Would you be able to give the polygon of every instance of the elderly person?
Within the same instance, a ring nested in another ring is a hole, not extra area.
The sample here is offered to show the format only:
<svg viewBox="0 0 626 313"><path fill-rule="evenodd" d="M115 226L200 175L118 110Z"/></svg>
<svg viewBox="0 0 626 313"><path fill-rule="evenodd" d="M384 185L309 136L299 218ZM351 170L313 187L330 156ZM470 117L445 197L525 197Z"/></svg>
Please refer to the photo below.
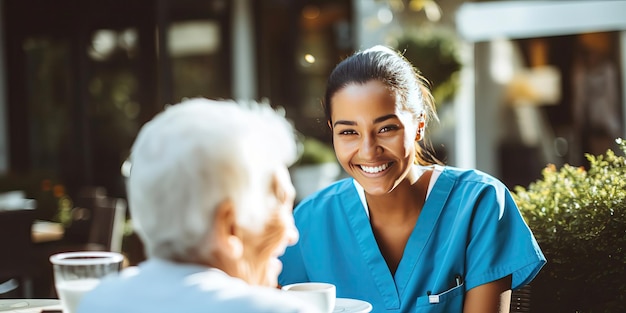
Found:
<svg viewBox="0 0 626 313"><path fill-rule="evenodd" d="M131 155L132 166L128 184L129 204L135 229L144 243L147 259L137 267L126 268L119 276L105 279L80 302L79 313L167 312L312 312L287 294L277 289L277 277L283 266L278 259L286 247L298 241L298 233L294 225L292 211L295 192L287 168L297 157L293 128L286 120L268 107L255 104L238 105L234 102L193 99L169 107L142 128L132 148Z"/></svg>

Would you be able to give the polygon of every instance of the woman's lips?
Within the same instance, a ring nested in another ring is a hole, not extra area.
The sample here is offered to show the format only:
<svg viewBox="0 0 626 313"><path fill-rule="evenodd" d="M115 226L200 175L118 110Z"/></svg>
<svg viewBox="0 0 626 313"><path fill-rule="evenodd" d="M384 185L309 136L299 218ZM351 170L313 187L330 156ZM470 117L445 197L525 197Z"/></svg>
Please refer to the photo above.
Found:
<svg viewBox="0 0 626 313"><path fill-rule="evenodd" d="M363 171L370 174L376 174L384 171L390 167L391 165L391 161L390 163L386 163L381 165L376 166L372 166L360 165L359 166L361 169Z"/></svg>

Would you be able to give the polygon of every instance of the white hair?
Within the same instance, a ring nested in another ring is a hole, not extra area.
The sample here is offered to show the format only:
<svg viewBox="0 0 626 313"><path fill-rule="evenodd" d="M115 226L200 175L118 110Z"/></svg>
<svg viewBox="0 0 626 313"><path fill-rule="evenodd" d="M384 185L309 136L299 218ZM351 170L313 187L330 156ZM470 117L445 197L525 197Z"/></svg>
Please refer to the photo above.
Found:
<svg viewBox="0 0 626 313"><path fill-rule="evenodd" d="M291 165L297 157L294 129L288 121L267 105L195 98L170 106L142 127L132 148L131 159L132 166L128 183L128 195L133 225L144 244L147 256L171 259L188 259L190 255L205 251L212 247L200 247L202 241L211 230L215 209L222 201L231 200L235 204L238 224L254 230L262 226L269 216L267 201L273 175L278 167Z"/></svg>

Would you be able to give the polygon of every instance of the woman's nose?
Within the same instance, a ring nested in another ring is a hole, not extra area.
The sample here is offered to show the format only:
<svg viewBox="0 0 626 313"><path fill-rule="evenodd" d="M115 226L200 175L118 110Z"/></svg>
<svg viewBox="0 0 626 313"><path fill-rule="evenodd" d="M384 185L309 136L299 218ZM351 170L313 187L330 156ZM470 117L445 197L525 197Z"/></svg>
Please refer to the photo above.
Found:
<svg viewBox="0 0 626 313"><path fill-rule="evenodd" d="M377 139L373 136L364 136L362 140L361 139L361 144L359 149L361 154L365 159L369 159L377 155L382 149L378 144Z"/></svg>

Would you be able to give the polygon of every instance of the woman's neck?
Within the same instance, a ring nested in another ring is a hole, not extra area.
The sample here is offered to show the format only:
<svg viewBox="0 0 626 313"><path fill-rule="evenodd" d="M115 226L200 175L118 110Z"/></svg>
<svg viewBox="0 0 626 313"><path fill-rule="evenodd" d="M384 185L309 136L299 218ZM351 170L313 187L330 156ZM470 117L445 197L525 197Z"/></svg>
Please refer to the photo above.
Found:
<svg viewBox="0 0 626 313"><path fill-rule="evenodd" d="M407 242L416 225L424 204L432 170L425 172L413 185L406 180L395 188L391 193L380 196L368 196L366 193L370 215L370 221L373 233L379 248L389 268L390 272L394 275L402 257Z"/></svg>
<svg viewBox="0 0 626 313"><path fill-rule="evenodd" d="M424 172L420 172L419 175L413 175L414 180L408 177L389 193L382 195L374 196L369 194L365 194L371 219L376 219L380 222L397 222L409 220L419 214L425 201L432 170L427 170Z"/></svg>

